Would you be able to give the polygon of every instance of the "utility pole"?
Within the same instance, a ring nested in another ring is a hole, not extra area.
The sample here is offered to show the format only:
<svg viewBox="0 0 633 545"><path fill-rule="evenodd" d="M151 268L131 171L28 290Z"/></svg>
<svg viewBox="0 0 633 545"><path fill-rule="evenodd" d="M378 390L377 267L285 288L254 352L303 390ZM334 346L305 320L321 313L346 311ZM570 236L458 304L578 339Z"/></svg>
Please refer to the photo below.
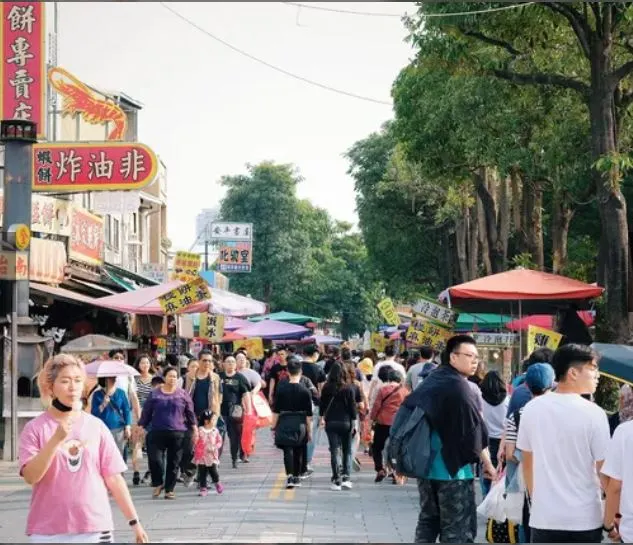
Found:
<svg viewBox="0 0 633 545"><path fill-rule="evenodd" d="M208 260L209 246L209 242L207 238L205 236L205 240L204 247L205 247L204 254L204 270L208 272Z"/></svg>
<svg viewBox="0 0 633 545"><path fill-rule="evenodd" d="M37 128L35 123L25 120L1 120L0 125L0 140L5 146L4 194L2 231L5 239L13 248L12 262L13 274L7 277L11 295L11 389L11 461L17 460L18 414L17 392L19 337L19 325L28 326L32 324L29 318L29 292L28 267L32 201L32 173L33 153L32 146L36 142ZM26 257L26 279L23 273L18 276L18 249L21 256ZM22 230L22 235L18 236L18 230Z"/></svg>

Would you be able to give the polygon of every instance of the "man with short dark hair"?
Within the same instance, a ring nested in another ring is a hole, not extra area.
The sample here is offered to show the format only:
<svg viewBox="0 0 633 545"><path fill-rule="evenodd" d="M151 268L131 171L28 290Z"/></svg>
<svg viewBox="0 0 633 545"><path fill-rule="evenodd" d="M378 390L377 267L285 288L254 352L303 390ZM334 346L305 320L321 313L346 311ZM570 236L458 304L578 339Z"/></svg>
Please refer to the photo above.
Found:
<svg viewBox="0 0 633 545"><path fill-rule="evenodd" d="M415 543L435 543L439 536L440 542L473 543L477 534L477 518L474 482L473 464L482 462L485 477L495 479L496 473L488 452L488 434L467 379L477 371L479 356L475 340L471 336L457 335L448 340L444 354L443 363L424 380L404 401L403 405L409 408L420 407L424 412L431 429L431 450L435 453L427 478L418 479L420 503L420 512L415 534Z"/></svg>
<svg viewBox="0 0 633 545"><path fill-rule="evenodd" d="M601 543L603 531L600 473L606 454L610 438L609 424L606 414L601 408L581 396L595 393L599 377L597 355L587 346L569 344L559 348L554 354L552 364L558 384L556 391L533 399L523 408L516 446L521 452L526 487L531 499L530 523L532 543Z"/></svg>
<svg viewBox="0 0 633 545"><path fill-rule="evenodd" d="M417 354L417 361L409 368L407 372L405 384L409 391L415 390L421 378L420 374L427 364L432 362L434 355L434 350L428 346L422 346Z"/></svg>
<svg viewBox="0 0 633 545"><path fill-rule="evenodd" d="M294 357L289 359L286 365L288 378L279 382L272 407L273 415L271 429L275 434L275 445L284 450L284 464L287 476L286 488L292 488L301 486L300 477L303 471L304 463L305 445L311 439L312 429L312 398L309 390L301 383L302 373L301 374L302 364L299 359Z"/></svg>

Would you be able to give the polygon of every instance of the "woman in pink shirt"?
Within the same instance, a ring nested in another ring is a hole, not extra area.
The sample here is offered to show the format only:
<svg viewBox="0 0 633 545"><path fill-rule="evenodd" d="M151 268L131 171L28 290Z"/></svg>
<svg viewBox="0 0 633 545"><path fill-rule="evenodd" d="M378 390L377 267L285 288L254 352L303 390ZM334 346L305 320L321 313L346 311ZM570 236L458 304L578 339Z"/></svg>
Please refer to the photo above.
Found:
<svg viewBox="0 0 633 545"><path fill-rule="evenodd" d="M108 495L109 490L135 534L136 543L150 542L139 520L122 473L127 469L110 431L101 420L81 410L81 398L86 378L84 364L71 355L60 354L46 362L38 377L38 384L42 398L51 402L46 411L26 424L19 441L19 464L21 476L33 487L26 532L32 543L96 543L113 542L113 520Z"/></svg>

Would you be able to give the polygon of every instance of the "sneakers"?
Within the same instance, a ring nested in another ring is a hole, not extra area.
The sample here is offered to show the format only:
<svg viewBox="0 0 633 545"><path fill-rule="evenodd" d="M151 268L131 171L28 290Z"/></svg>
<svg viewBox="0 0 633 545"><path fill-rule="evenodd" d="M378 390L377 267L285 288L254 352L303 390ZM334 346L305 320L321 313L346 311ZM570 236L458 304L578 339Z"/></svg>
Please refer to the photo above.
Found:
<svg viewBox="0 0 633 545"><path fill-rule="evenodd" d="M237 469L237 462L238 461L234 460L232 462L232 467L233 469Z"/></svg>
<svg viewBox="0 0 633 545"><path fill-rule="evenodd" d="M353 484L352 483L350 480L343 480L342 485L341 483L342 488L347 489L349 489L348 490L353 488Z"/></svg>
<svg viewBox="0 0 633 545"><path fill-rule="evenodd" d="M354 471L359 472L361 469L361 464L360 460L356 457L355 457L352 462L352 464Z"/></svg>
<svg viewBox="0 0 633 545"><path fill-rule="evenodd" d="M206 488L201 488L199 492L199 496L204 497L206 497L208 494L208 489Z"/></svg>
<svg viewBox="0 0 633 545"><path fill-rule="evenodd" d="M218 494L222 494L224 489L223 485L220 483L216 483L215 485L216 491Z"/></svg>
<svg viewBox="0 0 633 545"><path fill-rule="evenodd" d="M138 486L140 483L140 474L138 471L134 471L133 476L132 482L134 486Z"/></svg>
<svg viewBox="0 0 633 545"><path fill-rule="evenodd" d="M294 486L297 487L301 487L302 485L300 478L301 477L293 477Z"/></svg>
<svg viewBox="0 0 633 545"><path fill-rule="evenodd" d="M330 487L330 490L335 491L340 491L342 490L341 483L335 481L334 483L333 481Z"/></svg>
<svg viewBox="0 0 633 545"><path fill-rule="evenodd" d="M144 475L141 481L144 484L149 480L151 476L151 472L149 471L147 471Z"/></svg>
<svg viewBox="0 0 633 545"><path fill-rule="evenodd" d="M301 479L305 479L309 477L314 473L313 469L309 468L302 474L301 474L299 478Z"/></svg>
<svg viewBox="0 0 633 545"><path fill-rule="evenodd" d="M183 474L183 483L186 488L190 488L193 483L193 475Z"/></svg>
<svg viewBox="0 0 633 545"><path fill-rule="evenodd" d="M381 471L378 471L374 480L374 482L378 483L382 482L385 478L386 476L386 472L383 470L379 470Z"/></svg>
<svg viewBox="0 0 633 545"><path fill-rule="evenodd" d="M295 481L293 476L288 476L286 485L286 489L291 489L295 488Z"/></svg>

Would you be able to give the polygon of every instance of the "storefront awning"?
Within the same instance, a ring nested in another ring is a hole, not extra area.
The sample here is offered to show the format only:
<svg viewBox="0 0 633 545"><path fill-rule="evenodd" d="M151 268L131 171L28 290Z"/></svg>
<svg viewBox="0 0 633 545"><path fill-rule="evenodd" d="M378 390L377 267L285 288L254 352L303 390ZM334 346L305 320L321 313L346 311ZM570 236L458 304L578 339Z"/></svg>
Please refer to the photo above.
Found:
<svg viewBox="0 0 633 545"><path fill-rule="evenodd" d="M123 268L105 262L101 269L106 276L115 284L128 291L134 291L140 288L158 285L158 282L144 276L134 273Z"/></svg>
<svg viewBox="0 0 633 545"><path fill-rule="evenodd" d="M59 299L71 302L94 305L95 306L100 306L96 303L97 298L90 297L64 288L51 286L52 285L43 284L35 282L30 282L29 285L30 289L41 294L50 295Z"/></svg>

